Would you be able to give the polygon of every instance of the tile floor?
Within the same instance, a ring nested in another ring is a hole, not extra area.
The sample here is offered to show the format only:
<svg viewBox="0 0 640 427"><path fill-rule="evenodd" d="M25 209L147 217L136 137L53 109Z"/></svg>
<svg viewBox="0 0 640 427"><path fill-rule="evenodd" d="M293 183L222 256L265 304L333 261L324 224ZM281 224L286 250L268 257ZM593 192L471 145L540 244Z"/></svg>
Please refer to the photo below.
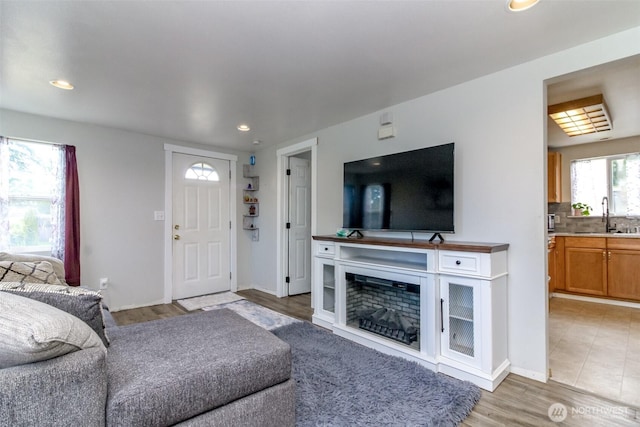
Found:
<svg viewBox="0 0 640 427"><path fill-rule="evenodd" d="M635 406L640 406L640 309L559 298L551 298L549 305L549 323L550 367L552 371L552 380L570 385L609 398Z"/></svg>

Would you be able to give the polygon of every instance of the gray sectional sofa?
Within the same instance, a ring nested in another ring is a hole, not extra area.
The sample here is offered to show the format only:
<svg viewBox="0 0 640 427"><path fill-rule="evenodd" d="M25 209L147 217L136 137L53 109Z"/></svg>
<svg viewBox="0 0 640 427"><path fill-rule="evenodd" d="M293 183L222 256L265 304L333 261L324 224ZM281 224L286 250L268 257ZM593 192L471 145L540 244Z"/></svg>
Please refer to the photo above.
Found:
<svg viewBox="0 0 640 427"><path fill-rule="evenodd" d="M106 346L99 341L91 347L44 360L0 369L0 426L223 426L286 426L295 424L295 384L291 376L291 355L289 345L267 331L226 308L118 327L108 311L104 311Z"/></svg>

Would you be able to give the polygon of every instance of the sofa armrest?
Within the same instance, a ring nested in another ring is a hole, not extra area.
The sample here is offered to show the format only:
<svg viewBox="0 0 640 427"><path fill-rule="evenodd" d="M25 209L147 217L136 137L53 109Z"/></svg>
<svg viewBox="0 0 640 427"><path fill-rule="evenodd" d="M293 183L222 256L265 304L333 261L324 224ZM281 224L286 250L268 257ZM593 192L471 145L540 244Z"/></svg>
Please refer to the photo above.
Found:
<svg viewBox="0 0 640 427"><path fill-rule="evenodd" d="M49 360L23 365L0 369L0 426L59 426L63 425L104 426L107 389L105 350L99 347L74 352Z"/></svg>

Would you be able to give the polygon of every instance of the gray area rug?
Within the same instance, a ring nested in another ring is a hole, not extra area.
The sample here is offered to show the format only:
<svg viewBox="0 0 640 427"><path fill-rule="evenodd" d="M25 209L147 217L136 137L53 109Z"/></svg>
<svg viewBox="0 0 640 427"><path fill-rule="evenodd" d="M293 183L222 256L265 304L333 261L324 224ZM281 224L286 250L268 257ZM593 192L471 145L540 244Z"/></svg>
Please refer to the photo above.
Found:
<svg viewBox="0 0 640 427"><path fill-rule="evenodd" d="M293 374L296 384L296 426L455 426L467 417L481 396L481 390L476 385L433 372L413 362L387 355L352 342L315 326L308 322L301 322L279 328L271 332L292 346Z"/></svg>

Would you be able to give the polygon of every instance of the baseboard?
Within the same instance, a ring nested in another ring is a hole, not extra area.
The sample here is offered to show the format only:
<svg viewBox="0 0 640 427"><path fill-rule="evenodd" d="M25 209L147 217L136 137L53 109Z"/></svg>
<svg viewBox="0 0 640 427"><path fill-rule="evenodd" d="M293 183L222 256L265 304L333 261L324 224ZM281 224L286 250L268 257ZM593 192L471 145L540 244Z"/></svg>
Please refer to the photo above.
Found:
<svg viewBox="0 0 640 427"><path fill-rule="evenodd" d="M109 304L109 311L111 312L115 312L127 310L140 308L152 306L157 305L164 304L164 300L157 300L159 301L148 303L142 304L124 305L126 306L117 307L113 307Z"/></svg>
<svg viewBox="0 0 640 427"><path fill-rule="evenodd" d="M511 373L534 380L545 383L548 381L547 375L543 373L528 370L516 367L511 364L510 371Z"/></svg>
<svg viewBox="0 0 640 427"><path fill-rule="evenodd" d="M550 295L553 297L590 302L618 306L640 309L640 303L604 298L591 297L587 296L564 293L560 292L555 292Z"/></svg>

